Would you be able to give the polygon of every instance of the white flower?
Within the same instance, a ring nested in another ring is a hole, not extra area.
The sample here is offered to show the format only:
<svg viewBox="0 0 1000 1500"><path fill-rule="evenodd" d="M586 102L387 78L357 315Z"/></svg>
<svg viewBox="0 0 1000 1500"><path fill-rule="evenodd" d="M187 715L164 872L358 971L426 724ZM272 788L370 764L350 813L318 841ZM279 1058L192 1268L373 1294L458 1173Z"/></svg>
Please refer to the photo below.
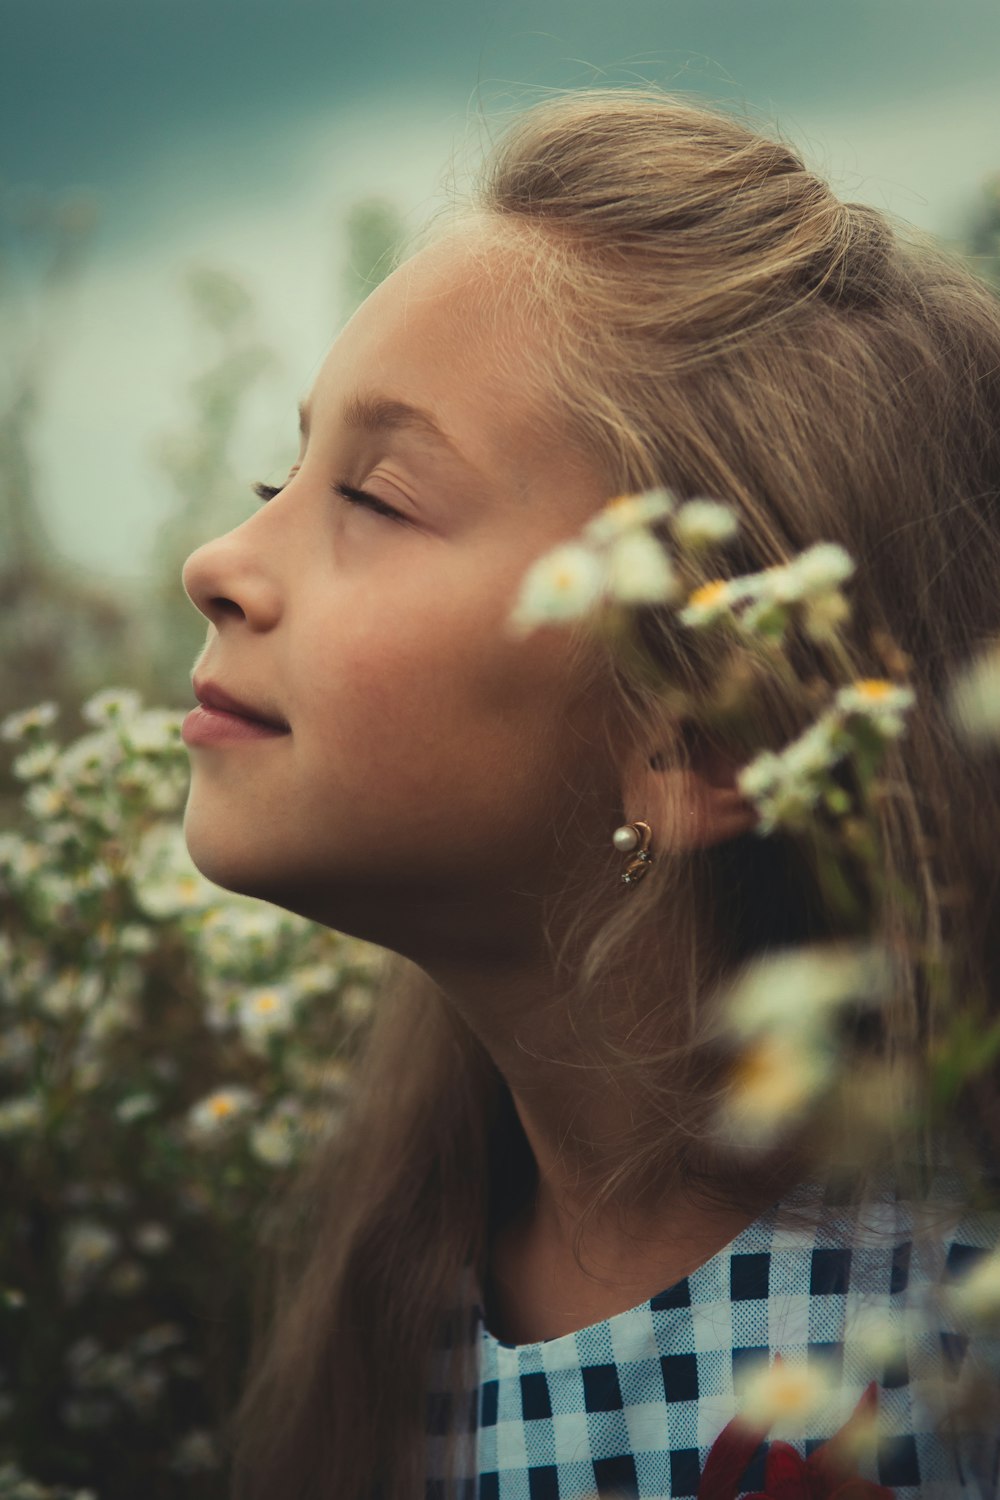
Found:
<svg viewBox="0 0 1000 1500"><path fill-rule="evenodd" d="M965 1323L991 1326L1000 1323L1000 1251L994 1250L979 1258L965 1274L946 1290L947 1303L958 1319Z"/></svg>
<svg viewBox="0 0 1000 1500"><path fill-rule="evenodd" d="M952 723L963 739L970 743L1000 743L1000 642L996 642L987 650L965 665L951 680L948 690L948 712Z"/></svg>
<svg viewBox="0 0 1000 1500"><path fill-rule="evenodd" d="M96 1221L82 1219L68 1224L63 1237L63 1270L70 1296L76 1296L94 1276L100 1272L117 1253L120 1248L119 1236Z"/></svg>
<svg viewBox="0 0 1000 1500"><path fill-rule="evenodd" d="M192 862L186 848L181 827L173 824L159 824L150 829L140 842L133 865L133 881L137 903L147 915L160 919L175 917L185 912L201 910L218 898L218 888L203 877Z"/></svg>
<svg viewBox="0 0 1000 1500"><path fill-rule="evenodd" d="M249 1144L254 1155L266 1165L283 1166L291 1162L296 1154L297 1134L293 1120L287 1117L275 1116L267 1121L254 1126L249 1133Z"/></svg>
<svg viewBox="0 0 1000 1500"><path fill-rule="evenodd" d="M772 751L763 751L739 771L737 777L737 788L745 798L755 801L768 795L780 784L784 777L784 765L781 757Z"/></svg>
<svg viewBox="0 0 1000 1500"><path fill-rule="evenodd" d="M792 1364L783 1359L776 1359L768 1368L752 1373L740 1390L740 1414L750 1426L774 1430L768 1435L776 1435L783 1429L797 1430L811 1417L823 1411L836 1393L837 1387L828 1368L817 1363Z"/></svg>
<svg viewBox="0 0 1000 1500"><path fill-rule="evenodd" d="M238 1023L244 1038L267 1037L274 1033L288 1030L295 1020L294 995L289 985L270 985L252 988L245 993L240 1000L237 1013Z"/></svg>
<svg viewBox="0 0 1000 1500"><path fill-rule="evenodd" d="M849 601L840 590L835 589L827 593L805 601L802 624L806 634L816 641L823 642L835 639L839 629L851 616L851 607Z"/></svg>
<svg viewBox="0 0 1000 1500"><path fill-rule="evenodd" d="M585 526L583 534L588 541L601 545L613 541L627 532L645 527L673 513L675 502L670 492L663 488L655 488L642 493L621 495L608 502Z"/></svg>
<svg viewBox="0 0 1000 1500"><path fill-rule="evenodd" d="M292 985L297 996L304 997L334 993L337 983L337 969L330 963L317 962L297 967L292 977Z"/></svg>
<svg viewBox="0 0 1000 1500"><path fill-rule="evenodd" d="M692 628L699 628L713 623L724 615L730 614L735 597L731 581L716 578L694 590L689 597L685 608L679 611L678 617L681 623Z"/></svg>
<svg viewBox="0 0 1000 1500"><path fill-rule="evenodd" d="M607 559L607 578L609 594L621 603L671 603L678 599L681 588L680 581L664 548L649 532L639 529L623 533L612 543Z"/></svg>
<svg viewBox="0 0 1000 1500"><path fill-rule="evenodd" d="M904 726L901 715L915 704L915 694L909 687L898 685L884 679L862 679L839 689L835 697L835 708L845 715L861 715L883 736L896 737L903 732Z"/></svg>
<svg viewBox="0 0 1000 1500"><path fill-rule="evenodd" d="M106 729L93 731L82 736L62 752L54 772L57 784L64 790L94 789L102 786L108 781L110 774L123 760L123 752L119 739L114 732Z"/></svg>
<svg viewBox="0 0 1000 1500"><path fill-rule="evenodd" d="M517 635L526 635L539 625L582 617L590 612L602 598L606 580L606 565L592 550L578 542L566 542L536 559L523 578L518 597L509 618L510 629Z"/></svg>
<svg viewBox="0 0 1000 1500"><path fill-rule="evenodd" d="M855 1002L876 1003L884 997L893 978L892 962L887 950L876 944L842 942L783 950L749 962L722 999L726 1024L737 1036L749 1037L770 1032L786 1037L794 1035L812 1035L827 1028L831 1018L846 1004Z"/></svg>
<svg viewBox="0 0 1000 1500"><path fill-rule="evenodd" d="M100 974L92 971L83 972L75 967L63 971L41 990L38 997L38 1007L46 1014L57 1019L70 1013L90 1010L101 997L103 990L103 979Z"/></svg>
<svg viewBox="0 0 1000 1500"><path fill-rule="evenodd" d="M30 708L7 715L0 724L0 738L10 742L16 742L32 735L34 731L50 726L58 716L58 706L51 702L44 702Z"/></svg>
<svg viewBox="0 0 1000 1500"><path fill-rule="evenodd" d="M41 1122L44 1111L40 1100L31 1095L22 1095L0 1102L0 1137L6 1137L34 1130Z"/></svg>
<svg viewBox="0 0 1000 1500"><path fill-rule="evenodd" d="M133 1237L136 1248L145 1254L158 1255L166 1251L172 1243L172 1236L169 1230L161 1223L154 1221L150 1221L138 1226L134 1232Z"/></svg>
<svg viewBox="0 0 1000 1500"><path fill-rule="evenodd" d="M855 563L843 547L835 543L819 543L812 546L788 563L765 571L760 577L766 581L767 591L776 602L787 603L822 597L834 590L855 571Z"/></svg>
<svg viewBox="0 0 1000 1500"><path fill-rule="evenodd" d="M207 1140L223 1132L256 1103L256 1097L250 1089L237 1085L217 1089L193 1106L188 1113L188 1124L191 1135L197 1139Z"/></svg>
<svg viewBox="0 0 1000 1500"><path fill-rule="evenodd" d="M135 691L125 688L112 688L99 691L84 703L81 710L82 716L88 723L102 727L130 719L138 712L141 706L141 698Z"/></svg>
<svg viewBox="0 0 1000 1500"><path fill-rule="evenodd" d="M772 1032L750 1039L733 1069L730 1091L723 1104L718 1124L733 1146L751 1150L760 1150L770 1145L779 1133L806 1110L831 1081L834 1073L832 1049L798 1034L782 1035Z"/></svg>
<svg viewBox="0 0 1000 1500"><path fill-rule="evenodd" d="M42 783L36 783L30 787L24 799L26 808L32 816L40 821L46 821L59 817L70 808L70 800L66 790L61 787Z"/></svg>
<svg viewBox="0 0 1000 1500"><path fill-rule="evenodd" d="M15 759L12 765L13 774L21 780L33 780L49 774L59 757L59 747L51 742L42 742L28 749Z"/></svg>
<svg viewBox="0 0 1000 1500"><path fill-rule="evenodd" d="M730 506L710 500L693 500L681 505L672 521L672 529L676 539L683 546L690 549L704 548L727 541L738 533L738 523L735 513Z"/></svg>
<svg viewBox="0 0 1000 1500"><path fill-rule="evenodd" d="M191 1474L218 1467L220 1460L216 1443L211 1432L206 1429L192 1429L175 1444L169 1463L172 1469L183 1474Z"/></svg>
<svg viewBox="0 0 1000 1500"><path fill-rule="evenodd" d="M27 840L15 833L0 833L0 871L9 875L16 884L27 881L42 868L46 861L46 851L41 843Z"/></svg>
<svg viewBox="0 0 1000 1500"><path fill-rule="evenodd" d="M161 709L147 709L130 719L125 726L125 734L131 749L138 754L155 755L177 748L180 743L180 731L184 716L180 711Z"/></svg>
<svg viewBox="0 0 1000 1500"><path fill-rule="evenodd" d="M780 758L784 774L795 779L802 777L811 778L824 775L842 758L844 751L840 739L840 724L835 715L824 715L783 750Z"/></svg>
<svg viewBox="0 0 1000 1500"><path fill-rule="evenodd" d="M118 1103L114 1111L116 1117L122 1124L128 1124L154 1111L157 1107L157 1102L152 1094L143 1091L128 1095Z"/></svg>

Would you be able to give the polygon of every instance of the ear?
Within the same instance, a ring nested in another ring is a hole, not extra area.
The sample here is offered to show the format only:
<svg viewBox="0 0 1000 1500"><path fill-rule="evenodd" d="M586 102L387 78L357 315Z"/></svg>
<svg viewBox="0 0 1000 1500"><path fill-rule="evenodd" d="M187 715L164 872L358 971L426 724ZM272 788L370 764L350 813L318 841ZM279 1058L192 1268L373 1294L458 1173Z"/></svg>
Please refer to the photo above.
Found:
<svg viewBox="0 0 1000 1500"><path fill-rule="evenodd" d="M689 747L689 766L670 769L670 752L644 746L630 754L623 779L623 797L626 822L641 819L650 824L653 848L689 849L722 843L750 831L760 818L752 803L739 792L735 779L743 763L700 735L686 734Z"/></svg>

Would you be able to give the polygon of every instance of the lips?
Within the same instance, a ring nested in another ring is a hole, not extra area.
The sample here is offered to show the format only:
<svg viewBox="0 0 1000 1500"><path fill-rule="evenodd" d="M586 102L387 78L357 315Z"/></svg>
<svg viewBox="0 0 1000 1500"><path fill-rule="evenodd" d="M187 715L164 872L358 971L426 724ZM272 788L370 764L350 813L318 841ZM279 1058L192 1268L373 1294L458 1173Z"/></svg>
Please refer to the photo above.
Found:
<svg viewBox="0 0 1000 1500"><path fill-rule="evenodd" d="M195 678L193 684L195 695L203 707L235 715L252 722L264 725L270 728L288 732L291 726L277 714L242 700L212 682Z"/></svg>

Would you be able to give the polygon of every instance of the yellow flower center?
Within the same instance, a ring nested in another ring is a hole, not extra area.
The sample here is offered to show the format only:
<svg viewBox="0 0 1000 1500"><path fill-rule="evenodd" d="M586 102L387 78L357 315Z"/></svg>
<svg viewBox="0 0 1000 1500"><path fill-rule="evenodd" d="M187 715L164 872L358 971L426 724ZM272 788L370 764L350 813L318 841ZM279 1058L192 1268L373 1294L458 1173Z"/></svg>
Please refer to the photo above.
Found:
<svg viewBox="0 0 1000 1500"><path fill-rule="evenodd" d="M883 679L867 679L856 682L855 687L858 693L864 697L873 700L878 700L887 696L893 690L893 683Z"/></svg>
<svg viewBox="0 0 1000 1500"><path fill-rule="evenodd" d="M277 1009L277 999L274 994L269 993L259 997L255 1003L255 1008L258 1013L266 1013Z"/></svg>
<svg viewBox="0 0 1000 1500"><path fill-rule="evenodd" d="M230 1098L226 1096L218 1096L210 1102L210 1112L218 1119L223 1118L232 1112L234 1107Z"/></svg>
<svg viewBox="0 0 1000 1500"><path fill-rule="evenodd" d="M726 580L718 579L709 582L701 586L692 593L688 601L690 605L701 606L710 605L717 601L724 592L727 586Z"/></svg>

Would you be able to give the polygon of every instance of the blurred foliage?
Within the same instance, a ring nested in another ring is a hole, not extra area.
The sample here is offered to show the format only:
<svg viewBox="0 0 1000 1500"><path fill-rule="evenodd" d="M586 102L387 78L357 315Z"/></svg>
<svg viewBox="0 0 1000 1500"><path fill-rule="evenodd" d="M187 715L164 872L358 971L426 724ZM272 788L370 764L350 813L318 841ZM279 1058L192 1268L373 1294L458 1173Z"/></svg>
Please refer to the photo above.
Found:
<svg viewBox="0 0 1000 1500"><path fill-rule="evenodd" d="M405 228L401 214L392 202L379 196L358 201L348 213L345 226L348 246L347 263L342 280L347 316L351 315L361 303L394 268L404 243Z"/></svg>
<svg viewBox="0 0 1000 1500"><path fill-rule="evenodd" d="M981 195L972 212L963 247L977 272L994 285L1000 292L1000 170L990 176L983 184Z"/></svg>
<svg viewBox="0 0 1000 1500"><path fill-rule="evenodd" d="M91 201L78 195L54 201L27 194L0 193L0 324L6 353L0 376L0 703L5 709L36 701L40 695L71 703L107 682L109 664L128 680L141 671L138 644L119 596L86 582L57 553L43 519L33 447L35 425L42 409L49 347L93 228L95 211ZM29 267L36 291L32 298L21 294Z"/></svg>
<svg viewBox="0 0 1000 1500"><path fill-rule="evenodd" d="M223 271L203 268L190 271L185 285L195 316L195 327L207 337L210 346L206 365L189 386L190 416L186 429L161 441L156 457L176 493L176 502L165 524L159 529L152 551L152 579L144 595L143 623L144 653L143 689L168 702L189 699L191 666L205 638L205 620L192 607L182 591L181 572L186 557L205 541L238 525L249 513L247 488L231 452L246 398L256 382L274 362L274 356L255 338L252 300L240 283Z"/></svg>
<svg viewBox="0 0 1000 1500"><path fill-rule="evenodd" d="M65 747L53 737L54 705L41 705L4 721L23 797L23 832L0 834L0 1166L4 1177L0 1253L0 1458L45 1484L89 1485L104 1500L220 1496L225 1460L218 1434L238 1394L251 1322L252 1271L260 1237L268 1234L268 1197L310 1141L332 1129L349 1087L349 1060L365 1025L381 951L270 906L221 891L194 870L178 826L188 778L177 713L143 708L135 694L102 692L82 708L88 732Z"/></svg>

